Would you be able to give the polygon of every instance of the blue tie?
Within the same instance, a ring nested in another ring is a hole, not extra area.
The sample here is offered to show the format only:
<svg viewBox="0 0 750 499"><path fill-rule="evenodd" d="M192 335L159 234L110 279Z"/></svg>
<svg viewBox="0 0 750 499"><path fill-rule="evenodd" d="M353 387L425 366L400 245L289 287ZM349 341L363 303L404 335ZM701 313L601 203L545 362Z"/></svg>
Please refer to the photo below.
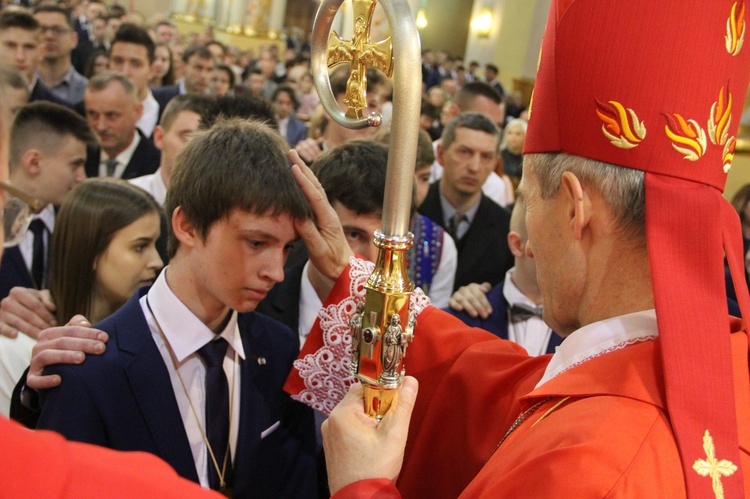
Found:
<svg viewBox="0 0 750 499"><path fill-rule="evenodd" d="M43 221L37 218L31 221L29 228L33 235L33 247L32 254L31 275L34 282L34 286L38 289L43 289L45 286L45 251L44 236L47 230Z"/></svg>
<svg viewBox="0 0 750 499"><path fill-rule="evenodd" d="M227 341L219 337L197 351L206 364L206 377L205 381L206 395L205 428L209 444L220 469L222 468L228 447L229 439L229 389L226 375L223 368L223 363L228 347ZM209 483L211 489L220 490L220 479L215 466L209 455L208 469ZM231 456L228 456L225 477L225 483L227 487L231 487Z"/></svg>

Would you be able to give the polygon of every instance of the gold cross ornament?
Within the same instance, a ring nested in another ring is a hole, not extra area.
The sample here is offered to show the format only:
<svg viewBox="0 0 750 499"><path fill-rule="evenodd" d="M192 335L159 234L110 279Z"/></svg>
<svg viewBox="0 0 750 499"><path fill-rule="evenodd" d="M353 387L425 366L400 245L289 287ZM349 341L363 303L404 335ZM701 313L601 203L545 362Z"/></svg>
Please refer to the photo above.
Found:
<svg viewBox="0 0 750 499"><path fill-rule="evenodd" d="M703 446L707 459L697 459L693 465L693 468L700 476L712 478L712 486L716 499L724 499L724 492L721 478L733 475L737 471L737 466L730 461L725 459L719 460L715 457L715 448L713 440L708 430L706 430L703 439Z"/></svg>
<svg viewBox="0 0 750 499"><path fill-rule="evenodd" d="M340 64L349 63L350 69L344 102L347 106L346 117L353 119L363 118L362 110L367 107L366 94L366 87L367 83L366 72L368 67L378 69L389 77L392 76L394 64L391 37L376 43L370 42L370 29L374 10L376 6L376 0L352 0L354 16L354 33L351 41L344 40L334 31L330 32L327 59L328 67L332 68Z"/></svg>

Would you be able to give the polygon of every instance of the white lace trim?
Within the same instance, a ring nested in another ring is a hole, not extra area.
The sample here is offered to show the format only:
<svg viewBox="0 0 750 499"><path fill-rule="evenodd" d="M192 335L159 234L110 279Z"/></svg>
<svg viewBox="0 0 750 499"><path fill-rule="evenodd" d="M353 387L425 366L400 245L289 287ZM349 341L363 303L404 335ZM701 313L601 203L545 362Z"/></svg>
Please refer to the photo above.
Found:
<svg viewBox="0 0 750 499"><path fill-rule="evenodd" d="M356 380L349 372L351 353L351 343L349 322L359 302L364 301L366 281L374 270L374 263L352 257L350 261L349 280L349 295L339 303L323 307L318 314L323 337L323 346L313 354L308 354L293 363L304 383L305 389L292 397L328 415L347 392L349 388ZM410 320L414 320L430 303L429 298L418 288L411 294L409 313Z"/></svg>
<svg viewBox="0 0 750 499"><path fill-rule="evenodd" d="M580 360L571 364L555 374L551 379L553 379L563 373L575 367L595 358L614 351L619 350L637 343L658 339L658 334L649 334L632 338L612 346Z"/></svg>

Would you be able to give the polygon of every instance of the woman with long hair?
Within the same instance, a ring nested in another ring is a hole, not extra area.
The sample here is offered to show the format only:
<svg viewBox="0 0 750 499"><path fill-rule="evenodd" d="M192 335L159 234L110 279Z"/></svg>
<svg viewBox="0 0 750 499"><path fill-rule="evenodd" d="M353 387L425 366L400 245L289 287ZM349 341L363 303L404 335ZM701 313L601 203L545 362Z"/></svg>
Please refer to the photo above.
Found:
<svg viewBox="0 0 750 499"><path fill-rule="evenodd" d="M174 84L173 59L172 52L168 45L163 43L160 43L155 45L154 60L152 65L153 75L149 82L150 88L157 88L162 86L166 86Z"/></svg>
<svg viewBox="0 0 750 499"><path fill-rule="evenodd" d="M74 314L82 314L95 324L115 311L128 300L138 287L152 283L163 264L154 245L160 234L160 208L151 196L141 189L119 179L95 178L82 182L68 195L57 216L51 247L50 291L57 306L56 317L58 323L65 324Z"/></svg>

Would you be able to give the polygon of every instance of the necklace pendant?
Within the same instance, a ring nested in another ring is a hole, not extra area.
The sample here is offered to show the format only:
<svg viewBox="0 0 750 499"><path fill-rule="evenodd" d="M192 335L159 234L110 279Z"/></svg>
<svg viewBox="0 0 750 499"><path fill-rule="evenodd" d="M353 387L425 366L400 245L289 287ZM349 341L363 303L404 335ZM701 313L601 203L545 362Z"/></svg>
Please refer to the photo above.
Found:
<svg viewBox="0 0 750 499"><path fill-rule="evenodd" d="M219 491L222 495L229 498L233 498L234 497L233 488L229 487L224 483L223 482L220 486Z"/></svg>

